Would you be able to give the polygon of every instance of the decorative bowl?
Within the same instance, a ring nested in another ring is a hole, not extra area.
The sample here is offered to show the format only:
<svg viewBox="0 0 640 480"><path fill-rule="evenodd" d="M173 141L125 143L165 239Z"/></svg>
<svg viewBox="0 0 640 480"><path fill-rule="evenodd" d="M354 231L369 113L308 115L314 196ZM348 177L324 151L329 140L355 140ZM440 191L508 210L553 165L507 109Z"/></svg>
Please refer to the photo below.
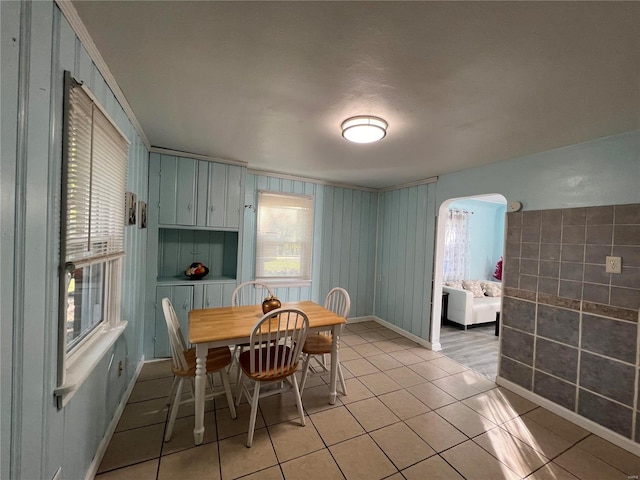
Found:
<svg viewBox="0 0 640 480"><path fill-rule="evenodd" d="M185 274L189 279L194 280L199 280L205 277L209 272L209 268L198 262L194 262L185 270Z"/></svg>

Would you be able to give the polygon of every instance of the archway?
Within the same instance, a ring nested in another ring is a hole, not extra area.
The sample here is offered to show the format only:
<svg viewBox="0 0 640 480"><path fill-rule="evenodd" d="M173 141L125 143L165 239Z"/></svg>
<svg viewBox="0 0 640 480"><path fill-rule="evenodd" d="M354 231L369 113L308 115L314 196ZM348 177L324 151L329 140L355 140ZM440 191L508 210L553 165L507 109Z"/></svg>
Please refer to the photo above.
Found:
<svg viewBox="0 0 640 480"><path fill-rule="evenodd" d="M442 301L443 290L445 239L445 228L448 212L452 204L457 205L465 203L472 204L477 201L478 210L482 210L485 203L501 206L495 210L501 213L502 222L499 227L498 231L494 231L495 238L500 237L502 247L498 249L494 255L498 257L504 255L505 216L507 200L502 194L488 194L484 195L477 195L447 199L440 206L437 219L436 239L434 263L434 277L432 317L430 337L433 350L442 350L444 346L442 342ZM494 267L497 259L492 261L492 266L488 265L483 266L484 270L484 279L489 279L490 274L489 269ZM482 215L479 215L477 221L482 222ZM485 238L480 240L487 241Z"/></svg>

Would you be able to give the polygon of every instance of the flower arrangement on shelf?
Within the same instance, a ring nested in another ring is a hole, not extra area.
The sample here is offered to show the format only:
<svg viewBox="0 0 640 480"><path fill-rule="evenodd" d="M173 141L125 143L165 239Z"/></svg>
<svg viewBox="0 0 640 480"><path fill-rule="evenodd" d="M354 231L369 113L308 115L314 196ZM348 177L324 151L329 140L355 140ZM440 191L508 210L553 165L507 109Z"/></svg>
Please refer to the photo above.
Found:
<svg viewBox="0 0 640 480"><path fill-rule="evenodd" d="M498 280L502 280L503 263L503 259L502 256L498 262L497 262L495 271L494 272L493 277L497 279Z"/></svg>
<svg viewBox="0 0 640 480"><path fill-rule="evenodd" d="M185 271L185 275L190 279L195 280L199 280L206 276L209 272L209 270L204 264L197 262L193 262Z"/></svg>

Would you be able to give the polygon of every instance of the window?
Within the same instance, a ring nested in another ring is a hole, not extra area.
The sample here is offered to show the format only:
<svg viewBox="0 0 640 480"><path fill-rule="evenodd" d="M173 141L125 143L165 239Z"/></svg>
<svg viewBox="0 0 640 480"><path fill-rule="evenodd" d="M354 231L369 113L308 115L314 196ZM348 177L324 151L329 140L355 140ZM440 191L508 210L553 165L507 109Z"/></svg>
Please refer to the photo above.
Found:
<svg viewBox="0 0 640 480"><path fill-rule="evenodd" d="M63 162L61 216L61 236L60 347L69 354L103 324L115 324L120 318L120 285L124 252L124 204L127 169L128 141L101 110L85 87L65 72L65 102L63 142Z"/></svg>
<svg viewBox="0 0 640 480"><path fill-rule="evenodd" d="M256 261L256 277L260 279L276 280L280 279L285 280L290 279L302 281L311 281L313 218L313 197L272 192L258 192L258 207Z"/></svg>
<svg viewBox="0 0 640 480"><path fill-rule="evenodd" d="M444 281L457 281L469 279L470 263L470 248L468 218L469 212L465 211L449 209L445 227L444 266Z"/></svg>

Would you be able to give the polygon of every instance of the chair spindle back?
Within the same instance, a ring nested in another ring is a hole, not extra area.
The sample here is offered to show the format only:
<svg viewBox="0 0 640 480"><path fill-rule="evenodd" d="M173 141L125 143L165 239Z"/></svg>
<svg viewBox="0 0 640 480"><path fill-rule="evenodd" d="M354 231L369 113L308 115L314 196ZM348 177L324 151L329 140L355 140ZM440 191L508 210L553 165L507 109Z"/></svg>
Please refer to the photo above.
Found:
<svg viewBox="0 0 640 480"><path fill-rule="evenodd" d="M281 375L295 367L299 359L301 350L309 330L309 320L305 313L297 309L278 309L267 313L255 326L250 338L250 349L251 353L250 368L251 373L263 372L265 377Z"/></svg>

